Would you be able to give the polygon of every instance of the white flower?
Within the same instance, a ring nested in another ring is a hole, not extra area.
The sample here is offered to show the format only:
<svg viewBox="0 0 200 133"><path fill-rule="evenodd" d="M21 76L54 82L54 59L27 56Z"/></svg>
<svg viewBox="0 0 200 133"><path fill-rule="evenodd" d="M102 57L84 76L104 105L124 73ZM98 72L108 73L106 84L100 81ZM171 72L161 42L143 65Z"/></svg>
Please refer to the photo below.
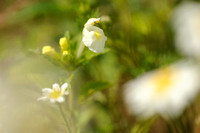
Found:
<svg viewBox="0 0 200 133"><path fill-rule="evenodd" d="M61 103L65 101L63 100L65 100L63 96L66 95L67 95L70 93L67 91L66 90L68 86L67 82L66 84L65 82L60 88L60 85L56 83L55 82L52 86L52 90L51 88L46 88L42 89L43 95L42 97L38 98L38 100L51 100L49 101L53 103L57 102Z"/></svg>
<svg viewBox="0 0 200 133"><path fill-rule="evenodd" d="M175 30L175 40L176 46L180 53L190 57L200 58L200 5L199 3L191 2L184 2L184 3L177 7L174 12L173 15L172 23Z"/></svg>
<svg viewBox="0 0 200 133"><path fill-rule="evenodd" d="M93 25L96 23L99 23L100 19L101 18L94 19L96 18L92 18L90 19L89 19L85 25L84 29L83 30L83 37L82 41L85 45L86 46L92 51L96 53L99 53L104 51L105 42L107 39L107 38L104 34L103 30Z"/></svg>
<svg viewBox="0 0 200 133"><path fill-rule="evenodd" d="M199 90L200 85L199 84L200 75L198 67L190 62L179 62L179 63L172 65L168 67L153 71L146 74L134 80L129 81L125 86L125 90L124 94L126 103L129 109L129 111L137 115L141 118L147 118L152 116L158 114L164 117L169 117L178 116L188 104L195 96Z"/></svg>

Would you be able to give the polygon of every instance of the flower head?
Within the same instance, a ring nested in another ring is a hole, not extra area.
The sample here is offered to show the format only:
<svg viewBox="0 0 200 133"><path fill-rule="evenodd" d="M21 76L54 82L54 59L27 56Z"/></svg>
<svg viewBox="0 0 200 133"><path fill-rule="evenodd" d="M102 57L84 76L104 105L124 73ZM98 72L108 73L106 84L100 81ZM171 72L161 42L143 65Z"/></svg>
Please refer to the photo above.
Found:
<svg viewBox="0 0 200 133"><path fill-rule="evenodd" d="M199 3L191 2L185 2L176 8L173 14L173 19L172 23L175 30L176 35L175 40L176 46L179 52L187 56L196 58L200 59L200 17L200 5Z"/></svg>
<svg viewBox="0 0 200 133"><path fill-rule="evenodd" d="M83 38L82 40L85 45L86 46L92 51L96 53L99 53L104 51L105 42L107 39L107 38L104 34L103 30L97 27L93 26L89 27L88 29L84 28L83 33Z"/></svg>
<svg viewBox="0 0 200 133"><path fill-rule="evenodd" d="M92 18L90 19L89 19L85 25L84 29L83 30L83 37L82 41L85 45L86 46L92 51L96 53L99 53L104 51L105 42L107 39L107 38L104 34L103 30L93 25L96 23L99 23L100 22L100 18Z"/></svg>
<svg viewBox="0 0 200 133"><path fill-rule="evenodd" d="M60 88L60 85L56 83L55 82L52 86L52 88L46 88L42 89L43 95L42 97L38 98L38 100L51 100L49 101L53 103L57 102L61 103L64 102L65 98L64 100L64 95L68 95L70 93L67 91L66 90L68 86L68 83L64 83Z"/></svg>
<svg viewBox="0 0 200 133"><path fill-rule="evenodd" d="M125 101L130 111L137 115L138 115L142 118L147 118L155 114L159 114L165 117L170 117L179 115L183 110L186 105L192 100L197 93L200 87L199 80L200 79L199 74L199 70L197 66L191 63L187 62L179 62L179 63L172 65L168 67L153 71L146 74L140 77L135 80L132 80L125 84Z"/></svg>

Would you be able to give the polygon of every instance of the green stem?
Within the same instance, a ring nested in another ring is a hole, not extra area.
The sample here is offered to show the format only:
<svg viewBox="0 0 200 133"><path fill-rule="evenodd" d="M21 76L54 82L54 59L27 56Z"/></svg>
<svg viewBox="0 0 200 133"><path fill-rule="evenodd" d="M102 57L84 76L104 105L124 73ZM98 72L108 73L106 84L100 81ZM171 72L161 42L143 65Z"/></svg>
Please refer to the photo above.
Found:
<svg viewBox="0 0 200 133"><path fill-rule="evenodd" d="M75 121L74 109L74 105L72 104L74 104L73 100L74 102L74 98L73 95L74 97L74 92L72 88L71 87L70 85L69 90L69 108L71 119L71 121L72 125L71 123L72 127L72 133L77 133L77 131ZM70 75L67 80L68 83L71 84L71 80L72 80L74 75L74 71L70 72L69 76Z"/></svg>
<svg viewBox="0 0 200 133"><path fill-rule="evenodd" d="M62 105L58 103L59 109L62 116L68 129L69 133L71 133L70 125L69 125L68 121L65 116L64 112L61 106Z"/></svg>
<svg viewBox="0 0 200 133"><path fill-rule="evenodd" d="M81 40L81 43L78 50L76 57L77 58L79 58L81 55L83 51L85 46Z"/></svg>
<svg viewBox="0 0 200 133"><path fill-rule="evenodd" d="M73 109L73 94L74 96L73 91L71 87L71 82L74 75L73 72L69 72L71 73L68 75L70 75L67 80L67 81L70 85L69 90L69 105L70 113Z"/></svg>

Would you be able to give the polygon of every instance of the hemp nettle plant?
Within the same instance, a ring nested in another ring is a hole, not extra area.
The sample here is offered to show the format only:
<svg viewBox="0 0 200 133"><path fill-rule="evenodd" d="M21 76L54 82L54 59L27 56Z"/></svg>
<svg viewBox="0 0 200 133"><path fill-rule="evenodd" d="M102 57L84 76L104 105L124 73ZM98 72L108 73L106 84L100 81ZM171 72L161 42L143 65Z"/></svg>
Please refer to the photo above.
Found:
<svg viewBox="0 0 200 133"><path fill-rule="evenodd" d="M100 18L91 18L85 23L83 31L83 35L81 43L77 46L76 47L77 44L72 42L70 39L69 33L67 33L64 37L60 38L59 42L60 48L60 52L58 52L53 48L50 46L44 46L41 53L53 63L63 68L68 72L70 73L70 75L67 79L65 83L63 83L61 87L58 83L54 83L51 88L43 88L42 91L43 96L38 98L39 101L43 100L44 101L50 101L50 102L58 105L61 114L63 118L68 129L68 133L75 133L80 132L80 129L76 126L78 126L77 122L76 113L75 115L76 110L73 106L73 99L73 93L73 89L71 86L71 82L73 79L74 72L80 67L91 60L93 58L99 55L99 53L103 54L105 45L107 38L104 34L104 31L100 28L96 26L98 23L102 23ZM69 97L68 100L68 107L67 107L69 115L69 119L65 115L62 102L66 102L65 97ZM84 52L83 53L85 45L90 50L96 54L91 53L87 51L88 52ZM100 85L104 85L104 83L100 83Z"/></svg>

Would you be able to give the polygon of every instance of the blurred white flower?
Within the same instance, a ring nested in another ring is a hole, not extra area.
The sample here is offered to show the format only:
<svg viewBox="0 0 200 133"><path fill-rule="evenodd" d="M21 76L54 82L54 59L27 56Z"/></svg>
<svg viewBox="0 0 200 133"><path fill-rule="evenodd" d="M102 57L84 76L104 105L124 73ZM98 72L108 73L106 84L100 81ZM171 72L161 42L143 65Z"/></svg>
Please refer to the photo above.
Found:
<svg viewBox="0 0 200 133"><path fill-rule="evenodd" d="M86 46L92 51L96 53L99 53L104 51L105 42L107 39L107 38L104 34L103 30L93 25L96 23L99 23L100 19L101 18L94 19L96 18L92 18L90 19L89 19L85 25L84 29L83 30L83 37L82 41L84 44Z"/></svg>
<svg viewBox="0 0 200 133"><path fill-rule="evenodd" d="M188 104L195 96L199 90L199 83L200 77L199 70L197 66L190 62L180 62L173 65L160 69L150 72L134 80L132 80L125 84L124 89L125 87L124 97L125 95L125 101L130 112L131 112L137 115L141 118L147 118L152 116L158 114L164 117L171 117L178 116Z"/></svg>
<svg viewBox="0 0 200 133"><path fill-rule="evenodd" d="M175 30L175 40L176 46L180 53L190 57L200 58L200 4L195 2L184 2L184 3L177 7L174 12L173 14L172 21L173 26Z"/></svg>
<svg viewBox="0 0 200 133"><path fill-rule="evenodd" d="M53 103L57 102L61 103L64 102L65 98L64 100L64 95L68 95L70 93L67 91L66 90L68 86L67 82L66 84L65 82L60 88L60 85L56 83L55 82L52 86L52 90L51 88L46 88L42 89L43 95L42 97L38 98L38 100L51 100L49 101Z"/></svg>
<svg viewBox="0 0 200 133"><path fill-rule="evenodd" d="M111 20L112 19L108 16L101 16L100 18L101 22L110 22Z"/></svg>

